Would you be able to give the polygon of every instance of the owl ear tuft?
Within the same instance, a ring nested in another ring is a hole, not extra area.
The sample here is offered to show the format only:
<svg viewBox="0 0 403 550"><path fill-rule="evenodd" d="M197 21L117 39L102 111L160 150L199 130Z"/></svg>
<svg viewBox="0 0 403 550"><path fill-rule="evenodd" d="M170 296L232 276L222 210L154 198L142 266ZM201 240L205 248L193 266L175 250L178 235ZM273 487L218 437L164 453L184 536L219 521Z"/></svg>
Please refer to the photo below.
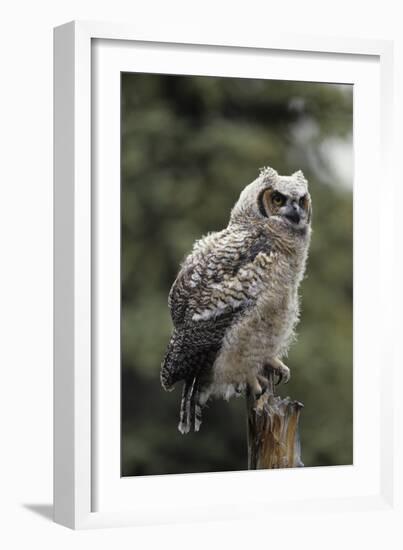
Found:
<svg viewBox="0 0 403 550"><path fill-rule="evenodd" d="M302 171L303 170L299 170L292 174L293 177L297 177L296 178L306 182L307 181Z"/></svg>
<svg viewBox="0 0 403 550"><path fill-rule="evenodd" d="M259 169L259 177L268 178L275 176L278 176L278 173L272 168L268 166L264 166Z"/></svg>

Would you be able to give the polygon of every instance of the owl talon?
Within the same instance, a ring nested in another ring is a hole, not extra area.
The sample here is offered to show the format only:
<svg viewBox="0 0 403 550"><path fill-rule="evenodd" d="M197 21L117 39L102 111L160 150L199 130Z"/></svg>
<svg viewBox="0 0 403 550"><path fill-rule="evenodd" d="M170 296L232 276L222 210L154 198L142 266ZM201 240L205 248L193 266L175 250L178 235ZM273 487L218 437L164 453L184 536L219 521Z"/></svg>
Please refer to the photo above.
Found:
<svg viewBox="0 0 403 550"><path fill-rule="evenodd" d="M264 376L260 374L258 374L257 377L258 382L262 389L261 394L262 396L269 388L269 379Z"/></svg>
<svg viewBox="0 0 403 550"><path fill-rule="evenodd" d="M254 396L257 401L265 391L259 382L259 376L254 376L249 379L248 384L249 387L251 392Z"/></svg>
<svg viewBox="0 0 403 550"><path fill-rule="evenodd" d="M255 399L256 401L260 399L266 392L267 390L267 386L265 386L261 388L260 391L256 392L255 395Z"/></svg>
<svg viewBox="0 0 403 550"><path fill-rule="evenodd" d="M290 375L290 370L286 365L282 365L282 366L279 370L279 380L278 384L282 382L286 385L289 381L291 376Z"/></svg>
<svg viewBox="0 0 403 550"><path fill-rule="evenodd" d="M277 386L281 384L281 383L288 384L290 379L290 377L280 372L280 373L277 374L278 377L276 382L275 385Z"/></svg>
<svg viewBox="0 0 403 550"><path fill-rule="evenodd" d="M276 387L277 386L282 383L286 384L289 382L290 378L290 369L283 363L278 359L276 359L270 363L270 365L275 371L276 376L277 374L277 380L275 383Z"/></svg>
<svg viewBox="0 0 403 550"><path fill-rule="evenodd" d="M236 396L241 396L244 390L244 386L242 384L238 384L235 388L235 392Z"/></svg>

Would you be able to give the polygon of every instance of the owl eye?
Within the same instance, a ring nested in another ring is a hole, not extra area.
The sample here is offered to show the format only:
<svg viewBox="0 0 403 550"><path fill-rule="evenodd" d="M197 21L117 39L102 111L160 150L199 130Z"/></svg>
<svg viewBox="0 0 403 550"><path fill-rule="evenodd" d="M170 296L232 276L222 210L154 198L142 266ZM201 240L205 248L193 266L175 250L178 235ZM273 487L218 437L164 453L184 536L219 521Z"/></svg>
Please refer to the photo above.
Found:
<svg viewBox="0 0 403 550"><path fill-rule="evenodd" d="M284 204L286 199L281 193L275 192L272 196L272 203L276 206L278 207L283 205Z"/></svg>
<svg viewBox="0 0 403 550"><path fill-rule="evenodd" d="M306 208L307 200L307 196L305 195L299 199L299 204L301 208Z"/></svg>

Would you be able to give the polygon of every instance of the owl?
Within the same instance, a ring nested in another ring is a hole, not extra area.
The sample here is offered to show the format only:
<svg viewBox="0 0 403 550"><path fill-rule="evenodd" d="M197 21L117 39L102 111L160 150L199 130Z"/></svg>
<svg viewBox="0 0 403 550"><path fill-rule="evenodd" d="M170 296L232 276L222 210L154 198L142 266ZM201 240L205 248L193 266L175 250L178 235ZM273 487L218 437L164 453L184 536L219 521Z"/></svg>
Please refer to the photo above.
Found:
<svg viewBox="0 0 403 550"><path fill-rule="evenodd" d="M289 381L290 371L283 361L294 338L300 311L298 289L304 275L310 241L312 208L307 181L300 170L289 176L280 176L273 168L264 167L257 178L244 188L231 212L228 226L221 231L211 233L197 241L183 263L170 291L168 300L173 326L173 331L161 369L161 382L164 390L171 390L176 382L183 381L183 386L178 429L182 434L199 430L203 408L209 399L220 397L227 399L234 395L242 395L248 387L258 397L266 388L265 367L269 366L279 375L279 381Z"/></svg>

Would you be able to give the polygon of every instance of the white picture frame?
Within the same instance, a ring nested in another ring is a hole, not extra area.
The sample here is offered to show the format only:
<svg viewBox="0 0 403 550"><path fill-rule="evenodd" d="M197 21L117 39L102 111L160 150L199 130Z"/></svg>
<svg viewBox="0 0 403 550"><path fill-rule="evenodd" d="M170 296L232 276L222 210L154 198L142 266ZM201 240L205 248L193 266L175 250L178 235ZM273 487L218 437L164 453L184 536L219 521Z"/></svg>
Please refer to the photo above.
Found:
<svg viewBox="0 0 403 550"><path fill-rule="evenodd" d="M376 329L385 337L395 331L388 297L394 283L391 266L394 251L393 228L385 206L393 201L393 184L384 187L385 200L376 223L370 223L380 175L391 182L393 51L392 42L276 34L249 40L223 40L206 32L202 40L182 34L154 36L130 26L105 23L73 22L54 29L55 126L55 245L54 496L55 521L72 528L115 526L257 516L286 509L290 513L298 509L302 500L312 513L348 507L353 510L383 510L393 507L393 434L391 420L396 409L387 388L393 378L393 348L381 349ZM121 479L118 470L119 437L118 414L120 404L117 371L119 328L118 257L120 249L117 227L119 223L119 99L115 76L122 70L231 75L266 76L268 58L272 77L283 78L286 65L291 67L293 78L323 81L350 82L356 85L354 104L355 188L354 271L355 282L354 387L354 465L349 467L166 476ZM370 295L375 309L385 319L380 330L365 308ZM111 407L106 415L102 405L107 394ZM371 259L375 267L368 274L366 267ZM105 288L112 288L109 299L105 302ZM372 117L365 122L365 114L371 109ZM270 493L260 489L269 482ZM107 329L109 338L99 338ZM371 350L364 344L372 341Z"/></svg>

